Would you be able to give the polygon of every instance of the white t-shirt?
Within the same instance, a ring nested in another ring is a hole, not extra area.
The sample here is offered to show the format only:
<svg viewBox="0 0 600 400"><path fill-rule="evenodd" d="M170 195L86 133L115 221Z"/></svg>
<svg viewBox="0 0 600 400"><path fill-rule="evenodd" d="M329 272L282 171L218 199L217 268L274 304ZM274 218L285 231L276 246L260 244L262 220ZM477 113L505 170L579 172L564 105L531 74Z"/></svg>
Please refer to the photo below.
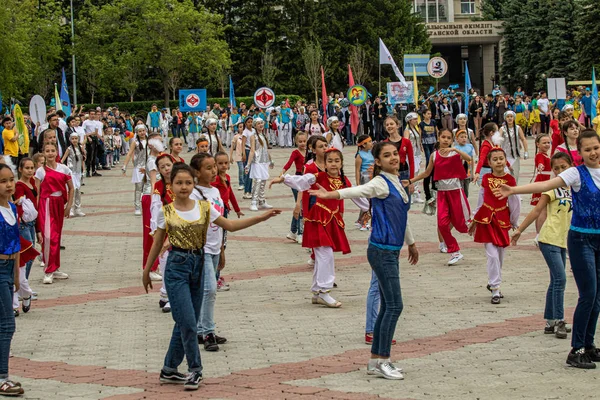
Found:
<svg viewBox="0 0 600 400"><path fill-rule="evenodd" d="M246 139L245 147L246 149L250 149L251 147L251 139L254 134L254 130L250 130L244 129L242 135L247 138Z"/></svg>
<svg viewBox="0 0 600 400"><path fill-rule="evenodd" d="M61 173L68 175L72 175L72 172L66 165L57 163L56 167L54 170ZM44 180L46 171L44 167L41 167L36 170L35 176L40 182Z"/></svg>
<svg viewBox="0 0 600 400"><path fill-rule="evenodd" d="M85 130L80 126L73 128L73 130L78 134L79 138L79 142L80 144L84 144L85 136ZM70 138L66 138L68 142L69 141L70 143Z"/></svg>
<svg viewBox="0 0 600 400"><path fill-rule="evenodd" d="M0 206L0 212L7 223L8 225L13 226L16 222L16 217L12 210L12 209L9 204L9 207L6 207Z"/></svg>
<svg viewBox="0 0 600 400"><path fill-rule="evenodd" d="M207 188L209 187L196 186L196 187L190 196L191 199L196 200L208 200L211 204L211 209L215 209L219 214L219 216L224 215L225 207L218 189L213 187ZM212 223L212 216L211 219L211 223L207 232L207 239L204 248L205 253L215 255L220 255L223 238L223 229L220 227ZM198 192L199 188L202 192L204 198Z"/></svg>
<svg viewBox="0 0 600 400"><path fill-rule="evenodd" d="M558 176L562 178L566 185L571 187L573 191L578 192L581 187L581 178L578 169L575 167L571 167L559 174ZM587 168L597 188L600 188L600 168Z"/></svg>
<svg viewBox="0 0 600 400"><path fill-rule="evenodd" d="M178 216L186 221L191 222L196 221L200 219L200 210L198 202L195 202L194 209L187 211L182 211L175 209ZM157 217L157 227L161 229L165 229L165 220L163 208L161 207L158 212ZM217 218L221 216L217 210L212 207L210 209L210 223L212 224Z"/></svg>
<svg viewBox="0 0 600 400"><path fill-rule="evenodd" d="M94 133L95 130L99 129L96 123L98 121L89 120L85 120L82 125L85 134L89 135ZM101 131L98 133L101 134Z"/></svg>
<svg viewBox="0 0 600 400"><path fill-rule="evenodd" d="M538 99L537 104L539 110L543 113L548 113L549 107L549 100L546 98L541 98L543 99Z"/></svg>

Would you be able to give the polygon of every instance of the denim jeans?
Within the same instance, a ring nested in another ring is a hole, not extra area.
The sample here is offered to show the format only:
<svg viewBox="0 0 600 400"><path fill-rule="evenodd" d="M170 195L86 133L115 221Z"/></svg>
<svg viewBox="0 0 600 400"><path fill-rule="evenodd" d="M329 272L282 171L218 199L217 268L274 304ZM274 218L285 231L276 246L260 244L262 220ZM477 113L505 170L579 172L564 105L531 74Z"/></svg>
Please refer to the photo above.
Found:
<svg viewBox="0 0 600 400"><path fill-rule="evenodd" d="M244 165L243 161L237 161L238 171L238 183L240 187L246 186L244 184L245 180L244 171Z"/></svg>
<svg viewBox="0 0 600 400"><path fill-rule="evenodd" d="M290 232L301 235L303 234L303 218L301 213L298 219L292 217ZM292 189L293 194L295 203L296 203L298 194L298 190Z"/></svg>
<svg viewBox="0 0 600 400"><path fill-rule="evenodd" d="M380 304L380 300L379 283L376 275L374 271L372 271L372 276L368 292L366 304L366 326L365 333L373 333L374 329L375 322L378 317L379 310Z"/></svg>
<svg viewBox="0 0 600 400"><path fill-rule="evenodd" d="M433 179L433 171L430 176L424 179L423 185L426 197L426 201L432 198L431 189L431 183ZM435 144L423 144L424 155L426 163L426 169L430 161L430 157L433 152L435 152Z"/></svg>
<svg viewBox="0 0 600 400"><path fill-rule="evenodd" d="M13 301L14 269L14 260L0 260L0 380L4 380L8 378L9 361L9 357L11 342L15 329L15 319L12 305Z"/></svg>
<svg viewBox="0 0 600 400"><path fill-rule="evenodd" d="M572 347L576 349L593 346L597 322L600 310L600 234L587 234L570 230L567 243L572 271L579 293L579 297L573 318L572 333Z"/></svg>
<svg viewBox="0 0 600 400"><path fill-rule="evenodd" d="M215 331L214 312L217 291L216 270L219 262L220 254L211 254L205 253L204 258L204 268L202 281L203 297L201 311L198 319L197 320L197 335L205 336Z"/></svg>
<svg viewBox="0 0 600 400"><path fill-rule="evenodd" d="M546 296L546 302L544 314L544 318L548 320L560 320L564 319L564 293L566 285L566 274L565 270L566 262L566 249L539 241L539 247L544 257L550 272L550 282Z"/></svg>
<svg viewBox="0 0 600 400"><path fill-rule="evenodd" d="M249 176L250 171L250 167L247 174L244 174L244 193L251 193L252 191L252 180ZM244 162L244 168L245 166L246 168L248 159L249 159L250 149L245 149L246 158L246 162Z"/></svg>
<svg viewBox="0 0 600 400"><path fill-rule="evenodd" d="M165 270L164 283L169 295L172 317L175 322L168 351L165 357L163 370L167 372L176 372L185 355L189 371L202 372L202 367L198 344L196 323L200 314L203 299L202 282L202 273L204 262L204 255L187 253L175 251L171 251L167 259L167 266Z"/></svg>
<svg viewBox="0 0 600 400"><path fill-rule="evenodd" d="M35 220L30 222L24 222L19 225L20 234L23 238L32 243L33 247L35 244L36 235L35 228ZM33 259L26 264L26 277L28 280L33 262Z"/></svg>
<svg viewBox="0 0 600 400"><path fill-rule="evenodd" d="M393 338L397 322L402 311L403 305L400 285L399 268L399 256L400 250L385 250L369 244L367 251L367 256L369 263L379 282L380 298L380 308L373 332L373 341L371 351L372 354L385 358L389 357Z"/></svg>

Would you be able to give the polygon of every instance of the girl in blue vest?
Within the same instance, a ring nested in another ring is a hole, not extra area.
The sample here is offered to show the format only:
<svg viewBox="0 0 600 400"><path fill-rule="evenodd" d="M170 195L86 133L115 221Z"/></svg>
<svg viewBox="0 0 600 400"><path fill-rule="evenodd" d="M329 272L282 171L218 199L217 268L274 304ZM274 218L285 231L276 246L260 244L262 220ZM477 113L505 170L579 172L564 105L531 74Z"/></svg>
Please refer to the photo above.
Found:
<svg viewBox="0 0 600 400"><path fill-rule="evenodd" d="M573 367L591 369L596 367L595 362L600 362L600 350L595 346L594 339L598 319L600 312L600 139L594 130L589 129L582 132L577 139L577 147L584 164L566 170L551 180L515 187L503 185L496 190L496 196L502 198L515 194L544 192L570 185L573 207L571 224L567 240L567 246L573 274L579 293L578 303L574 313L572 331L572 349L567 358L567 363Z"/></svg>
<svg viewBox="0 0 600 400"><path fill-rule="evenodd" d="M380 310L374 327L370 361L366 370L369 375L378 375L388 379L398 380L403 379L402 370L394 366L390 360L390 352L396 325L403 308L399 272L399 254L405 241L409 246L409 263L414 265L418 262L419 254L408 223L409 198L399 179L400 158L396 146L388 141L375 144L372 151L375 162L372 180L362 185L330 192L322 188L308 191L310 194L326 199L371 198L372 229L367 250L367 257L376 278L376 283L379 287L381 298Z"/></svg>

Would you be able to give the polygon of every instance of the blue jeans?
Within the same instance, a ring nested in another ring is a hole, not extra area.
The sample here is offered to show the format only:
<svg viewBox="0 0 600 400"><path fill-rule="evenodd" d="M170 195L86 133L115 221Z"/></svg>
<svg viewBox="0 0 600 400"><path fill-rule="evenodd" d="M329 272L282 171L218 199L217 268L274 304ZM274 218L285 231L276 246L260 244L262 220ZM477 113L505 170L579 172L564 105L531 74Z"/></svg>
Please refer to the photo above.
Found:
<svg viewBox="0 0 600 400"><path fill-rule="evenodd" d="M197 320L197 335L205 336L215 331L214 312L217 291L216 270L219 262L220 254L212 254L204 253L204 262L203 283L202 287L203 291L203 297L201 311L198 319Z"/></svg>
<svg viewBox="0 0 600 400"><path fill-rule="evenodd" d="M566 262L566 249L541 242L539 242L539 247L544 257L550 272L550 282L546 296L546 302L544 314L544 318L548 320L560 320L564 319L564 293L566 285L566 274L565 270Z"/></svg>
<svg viewBox="0 0 600 400"><path fill-rule="evenodd" d="M300 235L304 234L303 233L303 222L302 224L303 218L301 213L298 219L292 217L291 225L291 229L290 227L291 232ZM298 190L292 189L293 194L295 202L296 204L298 194Z"/></svg>
<svg viewBox="0 0 600 400"><path fill-rule="evenodd" d="M378 317L379 310L380 304L380 300L379 283L376 275L374 271L372 271L372 276L368 292L366 306L366 326L365 333L373 333L374 329L375 322Z"/></svg>
<svg viewBox="0 0 600 400"><path fill-rule="evenodd" d="M204 254L194 254L176 251L171 251L168 255L164 278L164 283L169 296L172 317L175 322L168 351L165 357L163 370L167 372L176 372L185 355L189 371L202 372L202 367L197 338L196 322L200 314L203 299L202 282L202 273L204 262Z"/></svg>
<svg viewBox="0 0 600 400"><path fill-rule="evenodd" d="M14 260L0 260L0 380L8 379L9 357L11 342L15 329L15 318L12 304L13 300L14 270Z"/></svg>
<svg viewBox="0 0 600 400"><path fill-rule="evenodd" d="M244 178L244 163L241 161L237 161L238 171L238 183L240 187L245 186L244 183L245 182Z"/></svg>
<svg viewBox="0 0 600 400"><path fill-rule="evenodd" d="M36 235L35 228L35 220L30 222L24 222L19 225L20 234L23 238L32 243L33 247L35 244ZM26 277L28 280L33 262L33 259L26 264Z"/></svg>
<svg viewBox="0 0 600 400"><path fill-rule="evenodd" d="M594 346L594 338L598 319L600 312L600 234L587 234L570 230L567 243L572 271L579 293L579 297L573 318L572 333L572 347L577 350L581 348Z"/></svg>
<svg viewBox="0 0 600 400"><path fill-rule="evenodd" d="M113 161L117 162L120 161L120 149L115 148L113 151Z"/></svg>
<svg viewBox="0 0 600 400"><path fill-rule="evenodd" d="M369 244L367 251L367 256L369 263L379 282L380 300L380 308L373 332L373 341L371 351L372 354L385 358L389 357L393 338L397 322L403 309L403 305L400 285L399 268L399 256L400 250L385 250Z"/></svg>
<svg viewBox="0 0 600 400"><path fill-rule="evenodd" d="M244 193L251 193L252 191L252 179L250 179L249 175L251 166L248 170L248 174L244 174ZM244 168L246 167L248 159L249 159L250 149L245 149L246 158L246 162L244 162Z"/></svg>
<svg viewBox="0 0 600 400"><path fill-rule="evenodd" d="M431 183L433 179L433 171L431 175L425 178L423 183L424 191L426 196L426 200L432 199L431 187ZM426 164L426 169L430 161L430 157L433 152L435 152L435 144L423 144L423 147Z"/></svg>

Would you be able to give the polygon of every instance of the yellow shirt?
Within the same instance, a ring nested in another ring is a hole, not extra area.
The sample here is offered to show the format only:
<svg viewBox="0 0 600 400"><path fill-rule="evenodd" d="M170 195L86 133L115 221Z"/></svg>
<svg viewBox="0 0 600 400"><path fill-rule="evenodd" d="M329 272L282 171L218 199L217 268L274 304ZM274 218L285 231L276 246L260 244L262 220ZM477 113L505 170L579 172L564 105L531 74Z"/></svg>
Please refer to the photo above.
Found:
<svg viewBox="0 0 600 400"><path fill-rule="evenodd" d="M15 137L16 133L14 130L3 129L2 133L2 137L4 142L4 154L10 156L14 157L18 157L19 153L19 146L18 141L10 141Z"/></svg>
<svg viewBox="0 0 600 400"><path fill-rule="evenodd" d="M550 201L547 207L547 218L540 232L538 240L541 242L563 248L567 248L567 235L571 224L572 208L571 192L569 188L558 188L542 194L549 196Z"/></svg>
<svg viewBox="0 0 600 400"><path fill-rule="evenodd" d="M598 116L593 119L592 123L595 128L597 134L600 136L600 113Z"/></svg>

